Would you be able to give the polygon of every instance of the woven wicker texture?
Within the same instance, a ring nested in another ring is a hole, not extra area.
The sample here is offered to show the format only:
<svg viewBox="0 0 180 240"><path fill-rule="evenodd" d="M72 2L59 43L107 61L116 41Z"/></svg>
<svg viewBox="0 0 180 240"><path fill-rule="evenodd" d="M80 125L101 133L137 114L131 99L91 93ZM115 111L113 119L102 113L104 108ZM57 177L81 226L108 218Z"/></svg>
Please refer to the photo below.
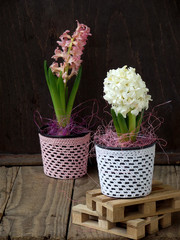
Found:
<svg viewBox="0 0 180 240"><path fill-rule="evenodd" d="M124 198L131 198L145 196L150 194L152 186L152 181L154 164L155 150L155 144L152 146L147 148L136 150L113 150L101 148L98 146L96 146L96 154L98 166L99 176L100 180L101 190L103 194L111 197Z"/></svg>
<svg viewBox="0 0 180 240"><path fill-rule="evenodd" d="M47 176L62 179L68 179L77 178L81 177L87 173L87 169L88 155L89 147L90 133L82 137L70 138L56 138L46 137L40 134L39 135L41 148L42 158L43 162L44 172Z"/></svg>

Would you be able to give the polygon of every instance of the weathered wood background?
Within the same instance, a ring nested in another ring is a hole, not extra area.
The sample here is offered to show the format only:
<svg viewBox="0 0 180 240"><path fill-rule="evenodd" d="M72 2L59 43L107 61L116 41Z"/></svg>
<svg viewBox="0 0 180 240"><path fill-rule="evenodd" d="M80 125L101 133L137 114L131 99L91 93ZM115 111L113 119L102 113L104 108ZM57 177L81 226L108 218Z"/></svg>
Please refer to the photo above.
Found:
<svg viewBox="0 0 180 240"><path fill-rule="evenodd" d="M83 76L76 103L80 103L88 99L97 98L100 103L100 116L105 105L102 95L103 81L109 69L120 67L126 64L135 67L145 80L154 100L150 107L172 100L169 104L158 108L158 114L164 118L164 123L158 133L160 137L166 139L168 144L165 150L171 152L180 152L180 80L180 33L179 29L180 23L179 13L180 5L180 0L106 0L30 0L7 0L0 3L1 37L1 51L0 114L0 125L1 129L0 148L0 153L40 153L37 130L33 120L33 115L36 109L45 117L52 117L53 112L50 97L43 73L43 60L47 59L50 65L51 57L56 46L56 41L61 33L67 29L73 31L76 26L76 19L88 25L91 29L92 35L89 39L83 57Z"/></svg>

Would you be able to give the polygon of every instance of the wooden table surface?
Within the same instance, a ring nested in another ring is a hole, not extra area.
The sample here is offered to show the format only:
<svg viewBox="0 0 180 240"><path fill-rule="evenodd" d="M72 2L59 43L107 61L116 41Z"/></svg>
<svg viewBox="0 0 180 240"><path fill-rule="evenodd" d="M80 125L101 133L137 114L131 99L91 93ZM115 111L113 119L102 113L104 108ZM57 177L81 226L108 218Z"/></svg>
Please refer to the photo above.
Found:
<svg viewBox="0 0 180 240"><path fill-rule="evenodd" d="M85 194L87 190L99 187L99 184L96 167L90 167L87 176L76 180L58 180L45 176L41 166L27 166L25 167L0 167L0 240L3 239L11 240L20 239L38 240L55 239L81 240L85 239L98 240L102 239L111 240L117 239L122 240L127 238L120 237L95 230L75 225L71 223L71 210L72 206L81 203L85 203ZM156 165L154 172L154 179L158 179L162 181L166 184L169 184L178 189L180 189L180 166L160 166ZM180 212L173 214L172 226L161 230L155 234L147 236L143 239L164 239L180 239Z"/></svg>

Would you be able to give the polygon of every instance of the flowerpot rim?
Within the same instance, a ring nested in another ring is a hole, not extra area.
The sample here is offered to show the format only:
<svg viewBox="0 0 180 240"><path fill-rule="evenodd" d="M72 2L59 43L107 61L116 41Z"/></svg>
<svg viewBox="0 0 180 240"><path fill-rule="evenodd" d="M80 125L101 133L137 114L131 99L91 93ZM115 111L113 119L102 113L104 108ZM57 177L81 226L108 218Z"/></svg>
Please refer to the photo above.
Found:
<svg viewBox="0 0 180 240"><path fill-rule="evenodd" d="M86 132L77 134L73 134L65 136L53 135L46 134L41 132L41 130L42 130L48 127L48 125L44 125L46 126L41 127L38 131L39 134L45 137L52 138L74 138L83 137L87 135L88 134L90 133L88 132Z"/></svg>
<svg viewBox="0 0 180 240"><path fill-rule="evenodd" d="M120 151L133 150L139 150L148 148L153 146L157 143L156 142L155 140L153 143L143 146L139 147L126 147L128 148L124 147L120 148L122 147L107 147L107 146L95 143L95 146L98 146L100 148L110 150Z"/></svg>

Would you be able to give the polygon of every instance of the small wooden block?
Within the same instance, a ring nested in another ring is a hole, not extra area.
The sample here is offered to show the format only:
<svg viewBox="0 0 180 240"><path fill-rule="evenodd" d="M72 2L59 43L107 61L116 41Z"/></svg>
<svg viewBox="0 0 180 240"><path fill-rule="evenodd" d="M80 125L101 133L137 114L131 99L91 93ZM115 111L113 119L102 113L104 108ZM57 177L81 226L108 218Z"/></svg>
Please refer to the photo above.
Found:
<svg viewBox="0 0 180 240"><path fill-rule="evenodd" d="M127 226L127 232L130 236L132 235L134 239L139 239L145 236L145 227L146 221L143 219L136 219L134 220L129 220L126 222Z"/></svg>
<svg viewBox="0 0 180 240"><path fill-rule="evenodd" d="M108 230L114 227L115 225L115 224L106 220L100 219L98 220L99 224L99 228L100 226L103 230L104 229Z"/></svg>
<svg viewBox="0 0 180 240"><path fill-rule="evenodd" d="M99 195L100 193L101 195L101 190L99 189L96 189L88 191L86 193L86 204L88 208L94 211L96 210L96 204L93 200L93 197L95 197Z"/></svg>
<svg viewBox="0 0 180 240"><path fill-rule="evenodd" d="M162 219L160 219L160 225L163 229L164 228L171 226L171 213L167 214L166 213Z"/></svg>
<svg viewBox="0 0 180 240"><path fill-rule="evenodd" d="M87 206L82 204L78 204L78 205L72 207L72 210L75 212L79 212L84 213L89 215L98 217L98 215L96 211L93 211L87 208Z"/></svg>
<svg viewBox="0 0 180 240"><path fill-rule="evenodd" d="M89 216L87 214L79 212L73 212L72 215L72 222L75 223L82 223L88 220L89 220Z"/></svg>
<svg viewBox="0 0 180 240"><path fill-rule="evenodd" d="M107 213L107 209L104 207L103 207L101 202L96 202L96 210L99 215L103 217L106 217Z"/></svg>
<svg viewBox="0 0 180 240"><path fill-rule="evenodd" d="M147 216L148 215L153 215L156 211L156 203L154 202L146 202L148 203L140 204L138 208L139 208L139 211L143 214Z"/></svg>
<svg viewBox="0 0 180 240"><path fill-rule="evenodd" d="M87 197L87 193L86 195L86 204L89 209L95 211L96 209L96 204L92 199L92 198Z"/></svg>
<svg viewBox="0 0 180 240"><path fill-rule="evenodd" d="M136 228L146 224L146 220L142 219L135 219L133 220L129 220L126 222L128 226L130 226Z"/></svg>
<svg viewBox="0 0 180 240"><path fill-rule="evenodd" d="M146 230L148 234L152 234L158 231L159 229L158 224L158 220L159 220L157 216L153 217L149 217L148 216L147 221L151 222L147 225Z"/></svg>
<svg viewBox="0 0 180 240"><path fill-rule="evenodd" d="M179 209L180 207L180 198L175 198L174 200L173 198L172 207L175 209Z"/></svg>
<svg viewBox="0 0 180 240"><path fill-rule="evenodd" d="M111 221L112 222L118 222L123 221L124 217L124 207L119 207L117 208L112 209L114 210L107 209L107 220Z"/></svg>
<svg viewBox="0 0 180 240"><path fill-rule="evenodd" d="M100 194L102 194L101 191L101 189L92 189L94 190L90 190L85 193L89 194L90 197L92 197L96 196Z"/></svg>
<svg viewBox="0 0 180 240"><path fill-rule="evenodd" d="M141 226L137 228L136 228L129 226L127 228L127 235L132 238L135 239L139 239L145 237L145 226Z"/></svg>

